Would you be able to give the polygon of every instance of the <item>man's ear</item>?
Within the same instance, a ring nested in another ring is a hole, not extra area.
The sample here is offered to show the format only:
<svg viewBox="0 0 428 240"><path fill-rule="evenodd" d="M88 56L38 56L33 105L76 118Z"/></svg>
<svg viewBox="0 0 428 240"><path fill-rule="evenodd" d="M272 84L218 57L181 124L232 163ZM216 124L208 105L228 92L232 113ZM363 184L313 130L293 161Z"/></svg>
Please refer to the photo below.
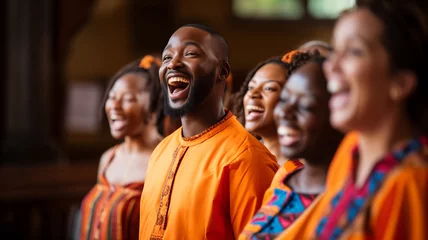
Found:
<svg viewBox="0 0 428 240"><path fill-rule="evenodd" d="M225 82L228 77L230 73L231 69L230 64L226 62L224 62L221 64L220 71L220 79Z"/></svg>

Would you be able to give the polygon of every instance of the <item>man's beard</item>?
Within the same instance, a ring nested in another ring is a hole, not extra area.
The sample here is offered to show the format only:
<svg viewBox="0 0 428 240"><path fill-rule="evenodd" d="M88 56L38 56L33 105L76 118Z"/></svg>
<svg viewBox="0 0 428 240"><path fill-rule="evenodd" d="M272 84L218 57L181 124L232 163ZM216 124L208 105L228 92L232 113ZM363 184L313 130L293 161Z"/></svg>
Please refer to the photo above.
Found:
<svg viewBox="0 0 428 240"><path fill-rule="evenodd" d="M172 117L182 117L197 110L198 106L204 101L207 96L209 96L214 85L215 69L213 71L202 77L197 80L193 80L191 83L187 100L183 106L176 108L171 107L169 97L168 95L169 91L168 83L163 84L164 99L164 111L165 115L168 115Z"/></svg>

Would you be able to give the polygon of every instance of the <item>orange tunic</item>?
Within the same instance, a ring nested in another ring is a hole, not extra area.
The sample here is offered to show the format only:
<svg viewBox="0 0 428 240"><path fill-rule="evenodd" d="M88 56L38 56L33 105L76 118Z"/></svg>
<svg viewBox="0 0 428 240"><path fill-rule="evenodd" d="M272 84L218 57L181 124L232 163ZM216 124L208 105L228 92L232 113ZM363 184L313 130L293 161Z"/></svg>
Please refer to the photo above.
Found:
<svg viewBox="0 0 428 240"><path fill-rule="evenodd" d="M428 149L426 143L421 150L406 155L400 164L387 173L384 181L371 200L357 213L355 218L348 227L346 227L338 239L415 239L428 239L428 190ZM350 152L352 143L357 144L357 133L352 133L344 140L335 157L329 169L326 192L320 201L314 204L289 228L280 235L277 239L317 239L315 233L326 213L331 206L332 200L344 186L348 176L352 175L352 160ZM342 218L337 224L341 224Z"/></svg>
<svg viewBox="0 0 428 240"><path fill-rule="evenodd" d="M236 119L231 112L227 112L226 117L215 125L197 136L185 139L181 135L181 128L163 140L154 151L150 160L140 206L140 239L220 239L224 240L237 238L242 229L261 205L264 192L269 186L278 167L275 157L256 139L248 133Z"/></svg>

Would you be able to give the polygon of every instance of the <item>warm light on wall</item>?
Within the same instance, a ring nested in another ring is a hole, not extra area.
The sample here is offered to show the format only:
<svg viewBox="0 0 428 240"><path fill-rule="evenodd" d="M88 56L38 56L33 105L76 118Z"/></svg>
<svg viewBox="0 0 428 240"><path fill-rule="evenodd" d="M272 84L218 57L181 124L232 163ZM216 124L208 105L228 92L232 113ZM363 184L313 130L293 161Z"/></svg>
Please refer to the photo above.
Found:
<svg viewBox="0 0 428 240"><path fill-rule="evenodd" d="M349 8L355 5L356 0L308 0L305 7L305 1L301 0L233 0L233 10L235 15L240 18L251 19L273 19L296 20L304 18L306 14L309 18L320 19L334 19L344 10Z"/></svg>

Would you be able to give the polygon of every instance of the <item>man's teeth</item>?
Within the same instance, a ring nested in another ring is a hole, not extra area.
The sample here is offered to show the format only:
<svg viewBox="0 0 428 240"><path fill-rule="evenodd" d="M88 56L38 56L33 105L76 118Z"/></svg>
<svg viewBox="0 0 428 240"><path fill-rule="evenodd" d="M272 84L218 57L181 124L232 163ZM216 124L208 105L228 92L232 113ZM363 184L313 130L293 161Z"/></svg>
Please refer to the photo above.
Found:
<svg viewBox="0 0 428 240"><path fill-rule="evenodd" d="M331 80L327 82L327 87L328 91L332 94L340 92L346 90L346 86L343 82L335 80Z"/></svg>
<svg viewBox="0 0 428 240"><path fill-rule="evenodd" d="M248 105L246 108L248 109L246 110L253 111L258 111L263 112L265 109L264 108L252 105Z"/></svg>
<svg viewBox="0 0 428 240"><path fill-rule="evenodd" d="M170 85L174 85L176 83L184 83L188 84L191 82L187 79L182 77L172 77L168 79L168 84Z"/></svg>

